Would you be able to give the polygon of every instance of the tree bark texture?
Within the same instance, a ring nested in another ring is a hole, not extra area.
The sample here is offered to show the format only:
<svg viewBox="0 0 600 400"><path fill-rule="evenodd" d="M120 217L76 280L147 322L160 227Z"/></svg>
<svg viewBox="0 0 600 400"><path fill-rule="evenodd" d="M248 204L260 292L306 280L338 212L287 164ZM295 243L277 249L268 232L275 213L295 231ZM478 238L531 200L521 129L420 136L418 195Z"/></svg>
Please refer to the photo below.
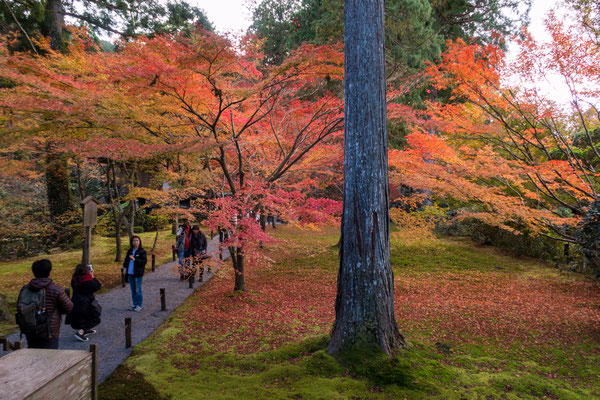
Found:
<svg viewBox="0 0 600 400"><path fill-rule="evenodd" d="M234 291L245 291L244 261L244 257L242 252L240 248L236 247L229 247L228 249L231 257L235 275Z"/></svg>
<svg viewBox="0 0 600 400"><path fill-rule="evenodd" d="M53 145L49 143L46 149L46 177L48 204L50 213L53 220L68 211L72 210L72 200L67 161L65 157L54 150Z"/></svg>
<svg viewBox="0 0 600 400"><path fill-rule="evenodd" d="M63 51L64 47L63 33L64 17L64 9L61 0L47 0L45 12L46 12L42 30L43 34L50 38L50 45L53 50L59 51Z"/></svg>
<svg viewBox="0 0 600 400"><path fill-rule="evenodd" d="M120 220L117 218L115 218L115 223L116 247L115 262L122 262L122 250L121 231Z"/></svg>
<svg viewBox="0 0 600 400"><path fill-rule="evenodd" d="M135 224L135 219L136 207L135 200L131 199L133 200L130 200L130 220L127 221L127 227L129 239L131 240L135 234L134 230Z"/></svg>
<svg viewBox="0 0 600 400"><path fill-rule="evenodd" d="M340 262L336 303L336 317L328 350L331 355L358 343L377 344L388 354L404 345L404 339L398 329L394 313L393 275L390 262L389 231L389 194L387 164L387 150L384 33L384 0L345 0L345 133L344 192Z"/></svg>

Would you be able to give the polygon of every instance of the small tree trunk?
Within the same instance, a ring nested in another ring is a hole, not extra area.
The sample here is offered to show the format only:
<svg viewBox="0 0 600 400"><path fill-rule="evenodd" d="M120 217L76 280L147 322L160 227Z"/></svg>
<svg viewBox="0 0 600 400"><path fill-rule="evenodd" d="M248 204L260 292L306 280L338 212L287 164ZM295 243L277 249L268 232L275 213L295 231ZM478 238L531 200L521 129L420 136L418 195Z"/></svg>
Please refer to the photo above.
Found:
<svg viewBox="0 0 600 400"><path fill-rule="evenodd" d="M46 177L48 204L51 217L54 220L66 212L72 210L72 200L69 177L67 160L64 156L56 152L52 144L50 142L46 148Z"/></svg>
<svg viewBox="0 0 600 400"><path fill-rule="evenodd" d="M121 232L121 218L116 217L115 220L115 224L116 246L116 251L115 262L120 262L122 257L122 253Z"/></svg>
<svg viewBox="0 0 600 400"><path fill-rule="evenodd" d="M84 187L80 162L78 161L76 165L77 169L77 180L79 195L79 201L82 201L87 195L86 191Z"/></svg>
<svg viewBox="0 0 600 400"><path fill-rule="evenodd" d="M260 219L259 219L261 228L264 232L266 229L266 217L263 210L260 214Z"/></svg>
<svg viewBox="0 0 600 400"><path fill-rule="evenodd" d="M236 247L229 247L229 250L231 257L235 274L235 278L234 291L245 291L244 261L244 257L242 253L240 248Z"/></svg>
<svg viewBox="0 0 600 400"><path fill-rule="evenodd" d="M176 215L172 227L172 234L176 234L179 226L178 217L178 215Z"/></svg>
<svg viewBox="0 0 600 400"><path fill-rule="evenodd" d="M157 243L159 235L159 229L158 222L156 228L156 233L152 249L151 253L154 253L156 248Z"/></svg>
<svg viewBox="0 0 600 400"><path fill-rule="evenodd" d="M125 225L126 225L129 238L129 240L131 240L135 233L134 232L135 214L136 210L134 201L130 199L129 208L129 209L122 211L125 216L128 210L130 213L130 220L125 217L124 216Z"/></svg>

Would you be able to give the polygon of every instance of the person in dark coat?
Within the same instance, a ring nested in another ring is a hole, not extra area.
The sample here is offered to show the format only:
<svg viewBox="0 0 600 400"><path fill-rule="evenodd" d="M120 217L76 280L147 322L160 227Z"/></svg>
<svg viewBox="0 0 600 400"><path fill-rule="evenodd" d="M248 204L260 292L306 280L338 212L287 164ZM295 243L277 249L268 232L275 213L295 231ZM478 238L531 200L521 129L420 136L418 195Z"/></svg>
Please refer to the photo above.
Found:
<svg viewBox="0 0 600 400"><path fill-rule="evenodd" d="M205 235L200 231L199 226L196 225L192 228L192 232L190 240L190 256L195 258L200 256L206 254L207 248L207 239Z"/></svg>
<svg viewBox="0 0 600 400"><path fill-rule="evenodd" d="M143 249L141 239L139 236L132 236L130 243L130 247L125 257L123 264L123 274L125 274L131 289L132 297L132 305L128 310L138 312L142 310L143 295L142 290L142 279L147 261L147 252Z"/></svg>
<svg viewBox="0 0 600 400"><path fill-rule="evenodd" d="M93 271L87 265L79 264L76 268L71 281L73 292L72 301L74 306L72 312L68 314L65 323L70 325L74 329L78 331L74 334L76 339L82 341L88 341L88 335L96 333L94 327L101 323L99 312L92 305L95 299L94 293L101 289L101 283L94 277Z"/></svg>
<svg viewBox="0 0 600 400"><path fill-rule="evenodd" d="M32 271L35 278L30 281L28 285L32 290L36 290L45 289L45 308L49 318L49 333L47 337L35 337L31 335L26 335L27 341L28 348L52 349L58 349L60 328L62 320L61 315L71 312L73 305L71 301L61 286L53 283L50 274L52 267L51 261L47 259L36 260L32 265Z"/></svg>
<svg viewBox="0 0 600 400"><path fill-rule="evenodd" d="M206 257L205 256L207 249L208 242L206 236L200 231L199 226L195 225L191 230L190 241L190 254L189 265L186 266L186 273L184 276L185 279L189 278L191 275L195 275L197 271L197 267L202 263L202 259Z"/></svg>

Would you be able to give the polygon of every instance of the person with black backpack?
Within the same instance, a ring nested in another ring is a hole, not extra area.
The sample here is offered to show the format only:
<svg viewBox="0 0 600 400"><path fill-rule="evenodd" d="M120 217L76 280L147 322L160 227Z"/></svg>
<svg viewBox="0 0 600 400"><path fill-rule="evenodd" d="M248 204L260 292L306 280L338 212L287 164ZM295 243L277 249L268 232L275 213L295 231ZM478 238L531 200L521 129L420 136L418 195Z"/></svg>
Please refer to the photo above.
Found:
<svg viewBox="0 0 600 400"><path fill-rule="evenodd" d="M21 335L25 334L29 348L58 349L61 320L61 314L68 314L73 308L73 304L62 287L53 283L50 274L52 267L51 261L47 259L36 260L32 265L32 271L35 278L22 288L18 296L17 305L16 321L20 328Z"/></svg>
<svg viewBox="0 0 600 400"><path fill-rule="evenodd" d="M65 324L71 325L72 328L76 330L75 334L75 338L80 341L84 342L89 340L87 336L96 333L95 327L100 324L101 320L100 318L102 309L95 298L94 293L102 288L100 282L94 277L93 270L90 265L77 264L72 278L71 285L73 290L72 301L74 306L72 311L66 317Z"/></svg>

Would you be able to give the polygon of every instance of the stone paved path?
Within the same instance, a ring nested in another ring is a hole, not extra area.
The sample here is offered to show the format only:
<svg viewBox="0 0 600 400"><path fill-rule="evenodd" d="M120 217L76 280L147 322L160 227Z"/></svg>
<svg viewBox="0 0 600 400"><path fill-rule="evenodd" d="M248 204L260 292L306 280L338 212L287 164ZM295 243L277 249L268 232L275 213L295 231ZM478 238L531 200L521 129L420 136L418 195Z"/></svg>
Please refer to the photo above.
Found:
<svg viewBox="0 0 600 400"><path fill-rule="evenodd" d="M60 337L59 348L66 350L89 350L90 343L98 343L99 374L99 382L103 381L115 370L117 366L124 362L131 352L133 348L125 349L124 322L125 317L132 317L132 345L134 346L148 337L170 314L179 305L198 288L210 280L214 275L215 269L211 274L205 270L203 282L195 281L193 290L189 288L189 282L180 282L177 270L177 262L172 262L156 268L155 272L151 272L149 260L142 283L143 293L143 310L139 312L126 311L131 305L131 292L129 286L115 288L96 297L103 309L100 325L96 327L97 334L89 336L90 340L86 342L80 342L74 338L74 332L71 327L62 323ZM218 258L218 236L209 241L208 253ZM160 288L165 288L166 296L166 311L161 311L160 296ZM12 342L19 340L19 334L13 334L7 338ZM6 354L0 346L0 357Z"/></svg>

